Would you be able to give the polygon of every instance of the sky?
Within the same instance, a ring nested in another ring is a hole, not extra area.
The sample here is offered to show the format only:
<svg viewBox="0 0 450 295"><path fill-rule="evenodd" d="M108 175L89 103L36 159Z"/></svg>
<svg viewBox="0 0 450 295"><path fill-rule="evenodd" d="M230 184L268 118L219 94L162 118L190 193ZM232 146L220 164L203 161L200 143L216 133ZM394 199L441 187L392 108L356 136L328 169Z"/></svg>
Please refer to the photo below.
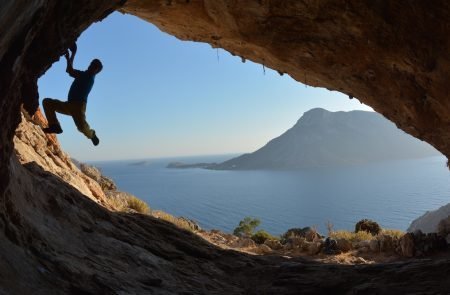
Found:
<svg viewBox="0 0 450 295"><path fill-rule="evenodd" d="M64 133L57 135L64 150L79 161L134 159L204 155L233 154L253 152L294 125L304 112L319 107L332 111L373 110L356 99L351 100L345 95L338 92L303 85L286 75L280 76L277 72L248 61L244 63L224 50L211 48L209 44L184 41L162 32L153 25L136 17L115 12L103 21L92 25L77 40L78 50L73 67L84 71L92 59L99 58L104 66L103 71L97 75L93 89L89 95L87 109L87 120L100 139L100 144L96 146L76 129L71 117L58 115ZM41 103L43 98L50 97L65 101L72 81L65 71L66 63L63 56L38 81Z"/></svg>

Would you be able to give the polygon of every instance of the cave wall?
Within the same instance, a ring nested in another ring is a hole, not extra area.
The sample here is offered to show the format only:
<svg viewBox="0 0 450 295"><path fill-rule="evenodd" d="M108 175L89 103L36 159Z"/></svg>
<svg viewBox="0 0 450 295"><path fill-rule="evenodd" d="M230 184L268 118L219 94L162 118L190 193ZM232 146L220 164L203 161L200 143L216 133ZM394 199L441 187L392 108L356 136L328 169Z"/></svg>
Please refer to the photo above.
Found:
<svg viewBox="0 0 450 295"><path fill-rule="evenodd" d="M0 120L3 124L0 136L1 151L0 180L0 192L5 191L8 181L8 160L12 150L12 137L20 117L20 103L32 114L38 106L37 80L63 53L66 48L92 23L102 19L116 9L142 18L156 25L162 30L183 40L190 40L210 43L214 47L221 47L234 54L290 75L295 79L309 85L325 87L331 90L337 90L359 99L396 123L398 127L418 138L427 141L448 157L450 156L450 100L449 96L450 58L450 3L446 1L434 1L432 5L425 1L385 1L253 0L249 1L225 0L111 0L80 1L5 0L0 6Z"/></svg>
<svg viewBox="0 0 450 295"><path fill-rule="evenodd" d="M449 158L450 154L450 100L449 96L450 56L450 1L434 1L432 5L424 1L381 1L255 0L249 1L227 0L112 0L78 1L4 0L0 6L0 119L3 125L0 137L0 194L6 190L9 177L9 160L12 149L12 138L19 121L21 103L32 114L38 106L37 79L61 56L66 48L92 23L102 19L116 9L142 18L154 24L164 31L181 39L206 42L215 47L220 47L245 59L249 59L274 69L308 85L325 87L332 90L337 90L359 99L394 122L406 132L431 144Z"/></svg>
<svg viewBox="0 0 450 295"><path fill-rule="evenodd" d="M20 121L21 104L29 113L34 113L38 104L37 79L50 67L90 24L102 19L115 10L139 16L180 39L206 42L289 75L309 85L326 87L356 97L387 117L408 133L427 141L449 157L450 153L449 48L450 25L449 4L445 1L404 1L226 0L76 0L1 0L0 5L0 119L2 131L0 135L0 293L23 294L32 292L40 294L139 293L156 289L162 294L203 290L196 293L212 294L228 288L230 294L286 293L301 290L315 294L318 287L340 293L365 291L396 294L405 293L405 286L416 292L438 289L442 293L449 289L445 276L449 272L450 262L446 260L377 267L366 266L359 269L333 266L320 268L278 258L262 259L218 250L200 240L165 223L143 216L114 214L81 193L79 188L69 185L65 179L47 171L33 161L33 157L23 165L13 153L13 135ZM42 142L37 147L45 147L44 136L37 126L29 126ZM19 137L24 151L28 151L28 137ZM249 285L259 287L248 291Z"/></svg>
<svg viewBox="0 0 450 295"><path fill-rule="evenodd" d="M11 0L3 0L0 4L0 119L2 131L0 135L0 196L7 190L10 177L9 160L13 150L12 141L14 132L20 121L20 109L21 103L27 111L32 114L38 109L38 97L37 80L64 52L91 23L102 19L121 5L123 1L116 0L76 1Z"/></svg>

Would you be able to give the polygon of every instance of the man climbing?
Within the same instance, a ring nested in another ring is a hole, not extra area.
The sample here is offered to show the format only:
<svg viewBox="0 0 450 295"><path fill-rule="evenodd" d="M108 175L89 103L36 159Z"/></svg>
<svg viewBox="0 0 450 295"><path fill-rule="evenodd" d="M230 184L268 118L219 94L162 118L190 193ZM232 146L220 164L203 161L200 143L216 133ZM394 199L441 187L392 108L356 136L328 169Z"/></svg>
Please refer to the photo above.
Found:
<svg viewBox="0 0 450 295"><path fill-rule="evenodd" d="M64 102L56 99L46 98L43 101L43 107L48 121L49 127L42 130L46 133L54 133L59 134L63 132L55 112L71 116L73 119L78 130L91 140L96 147L99 143L99 139L96 135L95 130L91 129L89 125L86 121L86 116L85 116L87 100L88 95L92 88L94 83L95 77L103 68L101 61L97 59L92 60L87 70L83 71L75 70L73 67L73 63L77 48L76 43L69 49L72 52L71 56L68 49L65 54L65 57L67 61L67 66L66 71L71 77L75 78L70 88L68 95L68 101Z"/></svg>

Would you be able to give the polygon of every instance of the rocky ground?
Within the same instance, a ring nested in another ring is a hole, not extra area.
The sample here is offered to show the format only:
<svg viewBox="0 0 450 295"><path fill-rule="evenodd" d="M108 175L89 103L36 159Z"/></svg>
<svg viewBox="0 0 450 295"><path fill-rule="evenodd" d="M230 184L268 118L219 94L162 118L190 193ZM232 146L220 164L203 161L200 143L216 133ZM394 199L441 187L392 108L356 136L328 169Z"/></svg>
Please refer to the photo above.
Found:
<svg viewBox="0 0 450 295"><path fill-rule="evenodd" d="M325 263L344 264L367 264L398 261L404 261L410 257L426 257L439 256L446 252L447 247L446 242L437 235L426 235L418 231L414 233L410 233L400 237L394 237L390 235L384 234L374 237L370 240L365 240L353 242L345 239L330 240L327 246L327 240L322 237L311 239L304 237L296 236L292 237L286 241L272 240L267 240L262 244L255 243L252 239L239 237L216 230L208 231L201 230L194 232L211 243L225 249L230 249L247 253L259 255L277 255L285 257L300 257L313 261Z"/></svg>

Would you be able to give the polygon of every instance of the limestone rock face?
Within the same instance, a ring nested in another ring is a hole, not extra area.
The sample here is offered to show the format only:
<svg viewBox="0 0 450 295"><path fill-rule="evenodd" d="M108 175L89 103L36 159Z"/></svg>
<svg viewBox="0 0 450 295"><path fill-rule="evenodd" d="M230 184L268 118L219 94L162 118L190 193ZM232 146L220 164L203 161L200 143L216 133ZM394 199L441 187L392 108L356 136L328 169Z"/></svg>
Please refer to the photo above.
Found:
<svg viewBox="0 0 450 295"><path fill-rule="evenodd" d="M22 119L15 133L14 142L15 152L20 163L24 165L31 164L36 164L46 171L59 177L65 182L69 184L86 196L99 203L106 205L105 196L102 189L95 178L89 177L78 169L67 154L63 152L55 136L46 134L42 131L42 127L37 124L46 124L45 118L42 117L42 114L39 109L32 120L26 116L22 115Z"/></svg>
<svg viewBox="0 0 450 295"><path fill-rule="evenodd" d="M84 174L93 179L99 184L103 191L116 191L117 187L113 181L109 178L105 176L100 172L98 168L82 163L80 165L80 169Z"/></svg>
<svg viewBox="0 0 450 295"><path fill-rule="evenodd" d="M417 230L420 230L425 233L438 232L438 226L440 221L450 216L450 203L437 209L432 211L428 211L421 216L414 220L408 228L408 232L413 232Z"/></svg>

